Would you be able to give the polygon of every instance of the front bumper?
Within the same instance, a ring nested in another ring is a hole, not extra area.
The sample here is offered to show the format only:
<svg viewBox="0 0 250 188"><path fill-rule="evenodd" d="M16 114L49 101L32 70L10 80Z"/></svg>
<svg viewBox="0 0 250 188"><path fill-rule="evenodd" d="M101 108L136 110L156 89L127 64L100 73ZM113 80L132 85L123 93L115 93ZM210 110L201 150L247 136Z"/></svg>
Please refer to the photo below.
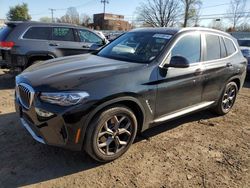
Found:
<svg viewBox="0 0 250 188"><path fill-rule="evenodd" d="M53 146L59 147L76 151L80 151L82 148L84 133L82 129L84 125L84 116L79 117L75 114L66 115L68 113L60 112L56 113L54 116L48 119L43 119L39 118L35 111L35 107L33 106L28 110L24 108L21 104L18 99L15 100L16 112L19 114L22 126L26 129L35 140L41 143ZM80 139L77 140L75 139L80 136ZM79 132L80 130L80 134L78 137ZM40 108L42 107L38 105ZM83 113L86 114L86 112Z"/></svg>
<svg viewBox="0 0 250 188"><path fill-rule="evenodd" d="M43 144L45 144L45 141L40 137L33 131L28 123L29 122L24 121L26 120L22 118L20 118L22 124L25 129L26 127L26 130L30 133L33 138L34 139L39 142Z"/></svg>

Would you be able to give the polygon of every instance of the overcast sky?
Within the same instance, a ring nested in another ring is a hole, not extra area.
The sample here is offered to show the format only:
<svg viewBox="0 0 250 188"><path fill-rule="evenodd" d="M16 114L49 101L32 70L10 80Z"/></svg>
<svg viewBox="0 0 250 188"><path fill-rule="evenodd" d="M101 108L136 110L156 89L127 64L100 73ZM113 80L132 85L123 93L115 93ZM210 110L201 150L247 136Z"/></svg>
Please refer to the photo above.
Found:
<svg viewBox="0 0 250 188"><path fill-rule="evenodd" d="M8 11L10 6L14 6L23 3L27 3L29 8L29 12L32 16L32 20L38 21L42 17L48 16L51 17L50 13L49 8L59 9L54 12L54 17L60 17L65 14L68 7L76 7L78 12L81 14L83 13L87 14L91 16L95 13L99 13L103 11L103 4L100 3L100 0L0 0L0 19L6 18L6 14ZM138 7L143 0L109 0L109 3L106 8L106 12L125 15L128 20L135 19L136 11L136 7ZM226 12L229 6L230 0L203 0L203 3L201 11L202 15L221 14ZM211 22L211 19L202 19L199 25L205 25L205 26ZM247 7L247 11L250 11L250 0L248 0Z"/></svg>

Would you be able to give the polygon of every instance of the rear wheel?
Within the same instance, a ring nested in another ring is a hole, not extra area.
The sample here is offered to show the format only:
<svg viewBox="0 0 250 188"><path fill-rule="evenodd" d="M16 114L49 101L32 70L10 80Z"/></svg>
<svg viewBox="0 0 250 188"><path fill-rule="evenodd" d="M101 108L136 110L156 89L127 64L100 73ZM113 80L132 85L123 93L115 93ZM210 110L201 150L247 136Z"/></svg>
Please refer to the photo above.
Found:
<svg viewBox="0 0 250 188"><path fill-rule="evenodd" d="M130 146L133 142L135 138L137 130L137 120L135 116L132 111L128 108L124 106L114 106L104 110L98 114L95 118L91 123L86 133L85 149L88 154L93 158L101 162L106 162L111 161L116 159L126 152Z"/></svg>
<svg viewBox="0 0 250 188"><path fill-rule="evenodd" d="M214 110L217 114L221 115L225 115L226 114L230 111L233 106L235 102L238 91L238 88L236 83L234 82L229 82L226 86L217 105Z"/></svg>

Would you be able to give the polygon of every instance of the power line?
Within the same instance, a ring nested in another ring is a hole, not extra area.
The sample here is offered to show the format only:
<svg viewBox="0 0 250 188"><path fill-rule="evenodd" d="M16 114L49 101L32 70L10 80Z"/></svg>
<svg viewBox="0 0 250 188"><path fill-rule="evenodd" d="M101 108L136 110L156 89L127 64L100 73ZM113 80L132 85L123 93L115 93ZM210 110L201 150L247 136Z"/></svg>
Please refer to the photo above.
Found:
<svg viewBox="0 0 250 188"><path fill-rule="evenodd" d="M201 7L201 9L204 9L216 7L220 6L229 5L231 3L222 3L224 4L211 5L212 6Z"/></svg>
<svg viewBox="0 0 250 188"><path fill-rule="evenodd" d="M61 8L55 9L61 11L63 10L66 10L71 7L78 9L78 8L83 7L92 2L93 2L93 0L89 0L91 1L88 1L85 3L75 6L71 6L67 8Z"/></svg>
<svg viewBox="0 0 250 188"><path fill-rule="evenodd" d="M88 1L85 3L75 6L70 6L76 8L77 9L81 7L83 7L92 2L93 2L93 0L89 0L91 1ZM71 7L67 7L69 8L53 8L53 12L56 11L61 11L66 10ZM44 10L44 11L39 13L29 14L32 16L43 15L47 13L43 13L46 11ZM51 11L51 8L48 9Z"/></svg>

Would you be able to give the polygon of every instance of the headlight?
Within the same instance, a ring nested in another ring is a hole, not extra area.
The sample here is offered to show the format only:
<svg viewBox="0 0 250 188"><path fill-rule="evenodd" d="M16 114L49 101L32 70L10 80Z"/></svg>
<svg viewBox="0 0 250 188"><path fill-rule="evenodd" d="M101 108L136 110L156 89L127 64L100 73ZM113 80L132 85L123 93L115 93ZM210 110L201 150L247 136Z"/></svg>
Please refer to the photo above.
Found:
<svg viewBox="0 0 250 188"><path fill-rule="evenodd" d="M60 92L58 93L41 93L40 98L43 101L48 103L55 104L62 106L70 106L75 105L81 103L89 97L89 94L86 92L64 92L60 93Z"/></svg>

